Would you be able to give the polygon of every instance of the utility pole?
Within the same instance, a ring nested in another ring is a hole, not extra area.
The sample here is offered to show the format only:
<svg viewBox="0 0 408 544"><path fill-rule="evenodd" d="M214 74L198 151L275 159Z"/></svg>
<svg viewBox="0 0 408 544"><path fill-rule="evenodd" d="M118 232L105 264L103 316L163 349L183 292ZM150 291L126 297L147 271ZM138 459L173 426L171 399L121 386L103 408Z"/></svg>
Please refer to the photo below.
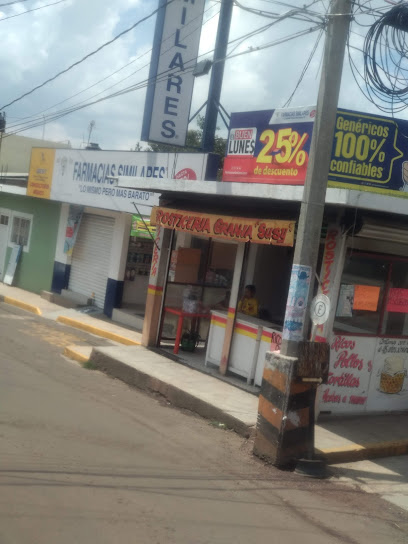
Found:
<svg viewBox="0 0 408 544"><path fill-rule="evenodd" d="M322 71L318 96L316 118L312 138L309 162L299 220L288 300L286 310L281 352L283 356L297 357L300 341L305 340L308 331L309 311L313 290L323 217L334 132L345 50L352 13L352 0L334 0L329 14ZM303 315L301 329L294 330L294 327L299 327L299 317L297 325L293 319L293 308L298 294L304 299Z"/></svg>
<svg viewBox="0 0 408 544"><path fill-rule="evenodd" d="M233 7L233 0L222 0L219 18L215 48L209 88L208 103L205 118L202 140L202 147L205 152L210 152L214 150L215 135L218 113L218 105L220 101L225 62L227 50Z"/></svg>

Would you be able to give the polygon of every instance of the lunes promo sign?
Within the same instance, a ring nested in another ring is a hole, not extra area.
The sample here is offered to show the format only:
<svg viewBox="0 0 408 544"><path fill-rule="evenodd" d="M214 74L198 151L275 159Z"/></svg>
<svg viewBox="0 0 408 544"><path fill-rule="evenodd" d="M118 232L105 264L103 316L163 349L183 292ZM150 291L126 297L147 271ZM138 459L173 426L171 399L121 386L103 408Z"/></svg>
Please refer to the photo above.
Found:
<svg viewBox="0 0 408 544"><path fill-rule="evenodd" d="M269 110L243 113L232 113L231 119L226 158L224 164L223 181L233 181L297 185L304 185L309 159L310 146L316 108L312 107Z"/></svg>

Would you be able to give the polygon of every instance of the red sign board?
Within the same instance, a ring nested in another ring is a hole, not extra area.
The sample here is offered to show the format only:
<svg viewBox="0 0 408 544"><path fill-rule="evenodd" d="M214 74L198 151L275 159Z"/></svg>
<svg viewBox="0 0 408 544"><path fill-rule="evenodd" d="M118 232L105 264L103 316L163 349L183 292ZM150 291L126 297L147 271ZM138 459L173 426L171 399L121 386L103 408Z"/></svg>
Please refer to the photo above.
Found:
<svg viewBox="0 0 408 544"><path fill-rule="evenodd" d="M245 113L233 113L231 119L227 150L227 154L224 162L223 181L234 181L296 185L303 185L306 177L315 112L315 107L279 109Z"/></svg>

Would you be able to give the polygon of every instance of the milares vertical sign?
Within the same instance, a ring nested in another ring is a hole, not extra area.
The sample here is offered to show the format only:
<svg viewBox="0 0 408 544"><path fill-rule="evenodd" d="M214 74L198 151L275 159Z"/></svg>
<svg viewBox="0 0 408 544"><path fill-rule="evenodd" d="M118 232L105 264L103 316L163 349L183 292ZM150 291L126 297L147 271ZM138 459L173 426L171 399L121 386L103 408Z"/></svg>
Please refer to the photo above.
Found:
<svg viewBox="0 0 408 544"><path fill-rule="evenodd" d="M149 76L149 86L147 92L142 130L142 140L164 143L179 146L185 145L194 80L192 72L197 60L205 0L159 0L161 8L158 13Z"/></svg>

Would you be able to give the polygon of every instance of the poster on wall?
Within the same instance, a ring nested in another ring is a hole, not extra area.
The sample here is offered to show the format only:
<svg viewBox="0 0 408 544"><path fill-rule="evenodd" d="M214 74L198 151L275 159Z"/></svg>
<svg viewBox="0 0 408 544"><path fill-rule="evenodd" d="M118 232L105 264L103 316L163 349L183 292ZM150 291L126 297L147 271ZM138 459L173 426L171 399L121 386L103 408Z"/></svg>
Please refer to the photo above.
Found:
<svg viewBox="0 0 408 544"><path fill-rule="evenodd" d="M370 392L370 382L373 371L373 363L376 344L376 338L358 337L336 335L331 338L330 347L330 362L328 383L319 387L320 401L320 411L334 413L356 413L366 411Z"/></svg>
<svg viewBox="0 0 408 544"><path fill-rule="evenodd" d="M29 173L29 182L27 188L27 196L48 199L50 198L51 189L55 159L55 149L45 149L45 148L31 154Z"/></svg>
<svg viewBox="0 0 408 544"><path fill-rule="evenodd" d="M303 338L303 328L305 323L307 304L309 293L312 269L308 266L293 264L292 269L290 282L282 336L284 340L301 341Z"/></svg>
<svg viewBox="0 0 408 544"><path fill-rule="evenodd" d="M342 284L340 287L338 302L336 312L336 317L352 317L352 312L354 301L354 285Z"/></svg>
<svg viewBox="0 0 408 544"><path fill-rule="evenodd" d="M380 293L380 287L376 286L360 285L354 285L354 291L353 310L364 310L373 312L377 311Z"/></svg>
<svg viewBox="0 0 408 544"><path fill-rule="evenodd" d="M68 255L72 255L73 249L75 245L84 209L84 206L70 205L68 217L67 222L65 238L64 245L64 253Z"/></svg>
<svg viewBox="0 0 408 544"><path fill-rule="evenodd" d="M408 410L408 380L407 376L408 368L408 340L404 339L390 338L378 338L376 345L373 363L373 373L370 385L367 409L371 411L404 410Z"/></svg>
<svg viewBox="0 0 408 544"><path fill-rule="evenodd" d="M408 289L400 288L390 288L388 294L387 305L386 310L387 312L404 313L408 313Z"/></svg>
<svg viewBox="0 0 408 544"><path fill-rule="evenodd" d="M143 216L149 216L152 207L159 204L159 195L153 192L117 186L117 178L123 176L156 180L163 178L178 179L212 179L216 176L217 164L208 160L208 154L190 153L168 153L105 151L62 149L33 148L31 156L32 167L28 180L27 195L80 205L131 213L135 212L134 202ZM39 187L38 175L43 169L44 184L44 188ZM42 168L42 156L46 159L48 166Z"/></svg>

